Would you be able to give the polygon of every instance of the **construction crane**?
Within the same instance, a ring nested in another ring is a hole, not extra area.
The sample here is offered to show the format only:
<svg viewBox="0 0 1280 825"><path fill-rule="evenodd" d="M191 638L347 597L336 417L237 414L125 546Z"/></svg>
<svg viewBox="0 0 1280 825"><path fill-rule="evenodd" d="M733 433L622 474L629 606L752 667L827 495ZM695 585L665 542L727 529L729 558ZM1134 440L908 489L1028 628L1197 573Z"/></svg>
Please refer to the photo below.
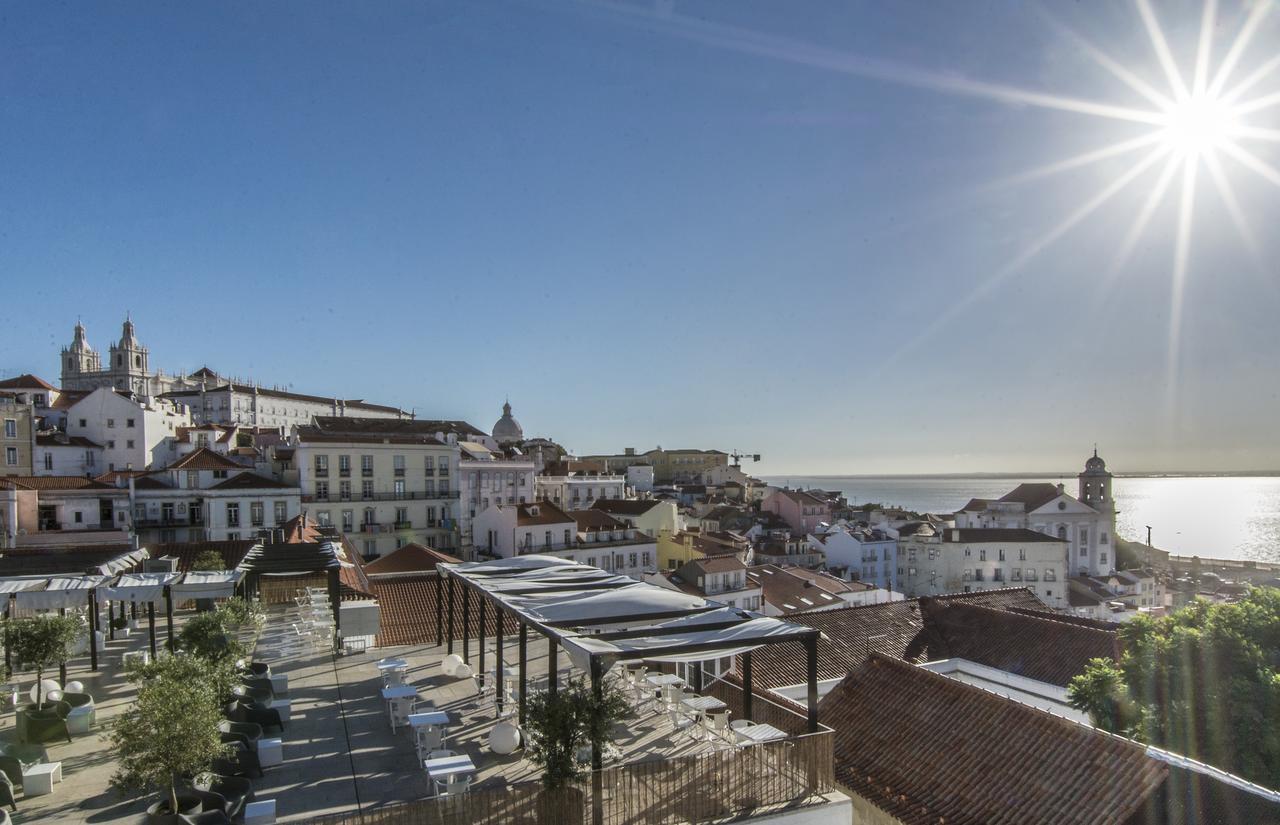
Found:
<svg viewBox="0 0 1280 825"><path fill-rule="evenodd" d="M748 458L755 462L759 462L761 458L761 454L747 454L739 453L736 450L730 453L730 458L733 458L733 467L740 469L740 463L741 459Z"/></svg>

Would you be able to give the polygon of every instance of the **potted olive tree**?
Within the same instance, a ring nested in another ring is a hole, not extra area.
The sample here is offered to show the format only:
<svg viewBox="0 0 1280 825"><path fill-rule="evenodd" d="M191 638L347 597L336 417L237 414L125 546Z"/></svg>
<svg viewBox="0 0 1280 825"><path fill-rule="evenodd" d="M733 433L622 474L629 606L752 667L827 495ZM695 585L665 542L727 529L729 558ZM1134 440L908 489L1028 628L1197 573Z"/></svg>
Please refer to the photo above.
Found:
<svg viewBox="0 0 1280 825"><path fill-rule="evenodd" d="M86 626L79 616L47 614L28 618L13 620L8 623L7 634L11 651L18 661L18 670L36 670L35 702L19 709L16 722L19 738L26 739L30 730L35 730L34 722L42 720L54 707L54 703L45 701L43 681L45 671L64 665L71 656L71 651Z"/></svg>
<svg viewBox="0 0 1280 825"><path fill-rule="evenodd" d="M601 695L597 700L590 686L579 677L560 687L557 693L543 692L530 697L526 709L527 757L542 770L543 792L539 800L541 821L581 822L584 812L582 791L571 784L589 774L590 764L585 765L578 760L578 749L593 746L601 750L612 742L612 730L627 712L629 706L623 695L611 685L603 685Z"/></svg>
<svg viewBox="0 0 1280 825"><path fill-rule="evenodd" d="M207 663L191 655L180 653L131 669L130 678L138 687L137 700L112 723L110 739L118 767L111 780L112 785L122 790L160 791L164 797L148 808L148 822L157 825L183 822L182 815L199 811L201 800L195 795L183 793L183 777L194 777L209 770L214 760L227 754L228 746L223 744L219 724L222 718L216 678Z"/></svg>
<svg viewBox="0 0 1280 825"><path fill-rule="evenodd" d="M226 570L227 566L221 553L212 549L206 549L196 556L191 567L192 571L220 572ZM196 611L203 612L213 610L215 605L214 598L197 598L196 603Z"/></svg>

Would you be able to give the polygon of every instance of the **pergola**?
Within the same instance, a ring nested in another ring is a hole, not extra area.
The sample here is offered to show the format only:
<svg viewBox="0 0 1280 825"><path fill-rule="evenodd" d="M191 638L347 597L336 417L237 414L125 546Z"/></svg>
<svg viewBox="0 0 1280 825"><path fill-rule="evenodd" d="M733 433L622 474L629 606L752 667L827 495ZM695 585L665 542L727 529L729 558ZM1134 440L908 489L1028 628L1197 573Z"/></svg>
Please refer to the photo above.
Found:
<svg viewBox="0 0 1280 825"><path fill-rule="evenodd" d="M484 676L486 610L491 605L496 612L498 668L503 667L503 616L511 616L519 623L519 719L525 721L528 628L548 638L549 691L557 691L558 652L562 647L573 665L590 674L593 694L601 696L603 675L614 665L635 662L695 662L742 654L744 717L752 718L751 650L767 645L801 643L808 658L808 731L818 731L816 662L818 631L686 593L644 583L594 567L551 556L527 555L476 563L438 564L436 570L443 577L436 601L437 645L447 620L448 652L453 652L457 599L462 598L462 658L469 663L471 601L475 594L479 612L479 677ZM702 668L693 668L694 691L702 692ZM592 763L596 771L602 767L600 752L593 744ZM502 708L503 690L497 690L497 703ZM446 594L448 615L444 616Z"/></svg>
<svg viewBox="0 0 1280 825"><path fill-rule="evenodd" d="M153 658L157 651L155 631L155 604L163 600L168 630L167 646L172 650L174 643L173 604L196 598L218 598L232 596L244 575L236 571L173 573L115 573L110 571L133 566L144 557L127 559L127 563L101 565L102 573L85 575L43 575L0 578L0 596L5 599L5 616L11 616L13 608L36 610L57 610L64 615L68 608L87 607L89 623L88 634L91 670L98 670L98 650L96 633L99 629L98 607L101 600L107 601L109 617L114 615L112 604L119 601L123 618L125 602L136 606L140 601L147 604L150 646ZM11 654L6 645L6 664L11 664ZM65 664L61 676L65 682ZM109 632L114 640L114 627Z"/></svg>
<svg viewBox="0 0 1280 825"><path fill-rule="evenodd" d="M316 574L324 574L327 578L328 595L333 616L335 634L340 630L340 615L341 587L339 575L343 566L352 566L350 562L346 562L338 545L330 541L312 543L278 543L269 545L257 544L250 549L235 570L246 575L245 588L247 597L258 593L262 576L290 576Z"/></svg>

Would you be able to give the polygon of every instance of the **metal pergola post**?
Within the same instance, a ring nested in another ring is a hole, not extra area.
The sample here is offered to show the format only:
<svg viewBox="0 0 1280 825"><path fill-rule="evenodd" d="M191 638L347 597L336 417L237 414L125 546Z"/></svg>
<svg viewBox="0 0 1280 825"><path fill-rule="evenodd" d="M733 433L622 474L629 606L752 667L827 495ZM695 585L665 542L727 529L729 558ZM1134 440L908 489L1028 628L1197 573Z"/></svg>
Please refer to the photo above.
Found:
<svg viewBox="0 0 1280 825"><path fill-rule="evenodd" d="M478 598L479 624L478 632L479 644L479 652L477 682L482 691L485 686L486 679L485 662L485 629L486 607L487 601L482 595Z"/></svg>
<svg viewBox="0 0 1280 825"><path fill-rule="evenodd" d="M155 631L155 619L154 602L148 600L147 605L147 613L151 656L153 660L157 658L157 649Z"/></svg>
<svg viewBox="0 0 1280 825"><path fill-rule="evenodd" d="M59 662L59 683L65 685L67 681L67 667L65 659ZM59 610L59 616L65 617L66 613L66 608L62 606Z"/></svg>
<svg viewBox="0 0 1280 825"><path fill-rule="evenodd" d="M165 585L163 590L165 598L165 610L167 634L166 647L172 653L176 647L176 641L174 635L174 623L171 585Z"/></svg>
<svg viewBox="0 0 1280 825"><path fill-rule="evenodd" d="M495 636L496 653L495 658L495 673L494 688L496 692L496 707L500 718L504 707L505 685L504 637L503 630L504 615L502 610L495 606L496 629Z"/></svg>
<svg viewBox="0 0 1280 825"><path fill-rule="evenodd" d="M520 682L519 705L519 724L524 726L526 719L527 668L527 652L528 628L526 624L521 622L519 628L519 678Z"/></svg>
<svg viewBox="0 0 1280 825"><path fill-rule="evenodd" d="M12 615L13 596L10 594L5 596L5 609L4 611L6 620L4 630L5 664L6 672L12 672L12 655L10 647L10 637L8 621Z"/></svg>
<svg viewBox="0 0 1280 825"><path fill-rule="evenodd" d="M447 617L448 626L447 652L452 655L454 651L455 624L455 601L457 586L457 579L453 576L448 576L448 619Z"/></svg>
<svg viewBox="0 0 1280 825"><path fill-rule="evenodd" d="M558 693L558 665L557 656L559 644L558 638L554 636L548 636L548 692L553 696Z"/></svg>
<svg viewBox="0 0 1280 825"><path fill-rule="evenodd" d="M329 640L331 649L334 641L341 636L340 616L341 594L340 567L333 567L328 570L328 592L334 624L334 638Z"/></svg>
<svg viewBox="0 0 1280 825"><path fill-rule="evenodd" d="M746 720L753 720L753 683L752 660L752 653L748 651L742 656L742 675L744 687L743 696L743 715Z"/></svg>
<svg viewBox="0 0 1280 825"><path fill-rule="evenodd" d="M96 596L96 589L90 588L88 596L88 606L89 614L88 618L90 649L90 657L91 671L96 672L98 668L97 628L99 621Z"/></svg>
<svg viewBox="0 0 1280 825"><path fill-rule="evenodd" d="M603 821L602 753L598 742L593 738L591 744L592 776L592 794L593 800L592 809L593 825L602 825ZM603 698L603 668L597 656L591 656L589 660L592 696L597 709Z"/></svg>
<svg viewBox="0 0 1280 825"><path fill-rule="evenodd" d="M108 639L114 641L115 639L114 614L116 602L112 600L107 600L108 612ZM120 614L123 619L123 607Z"/></svg>
<svg viewBox="0 0 1280 825"><path fill-rule="evenodd" d="M464 662L469 663L470 661L469 643L471 587L465 587L462 594L462 656Z"/></svg>

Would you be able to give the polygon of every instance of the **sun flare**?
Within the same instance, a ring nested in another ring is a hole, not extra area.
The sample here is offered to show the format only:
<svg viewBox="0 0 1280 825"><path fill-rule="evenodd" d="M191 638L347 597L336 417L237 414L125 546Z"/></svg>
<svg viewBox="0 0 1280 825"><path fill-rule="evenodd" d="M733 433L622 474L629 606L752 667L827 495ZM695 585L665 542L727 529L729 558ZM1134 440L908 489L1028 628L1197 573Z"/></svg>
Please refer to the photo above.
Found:
<svg viewBox="0 0 1280 825"><path fill-rule="evenodd" d="M1180 156L1197 158L1205 154L1225 149L1238 134L1241 124L1239 119L1231 108L1217 96L1202 92L1166 107L1163 114L1160 144Z"/></svg>

